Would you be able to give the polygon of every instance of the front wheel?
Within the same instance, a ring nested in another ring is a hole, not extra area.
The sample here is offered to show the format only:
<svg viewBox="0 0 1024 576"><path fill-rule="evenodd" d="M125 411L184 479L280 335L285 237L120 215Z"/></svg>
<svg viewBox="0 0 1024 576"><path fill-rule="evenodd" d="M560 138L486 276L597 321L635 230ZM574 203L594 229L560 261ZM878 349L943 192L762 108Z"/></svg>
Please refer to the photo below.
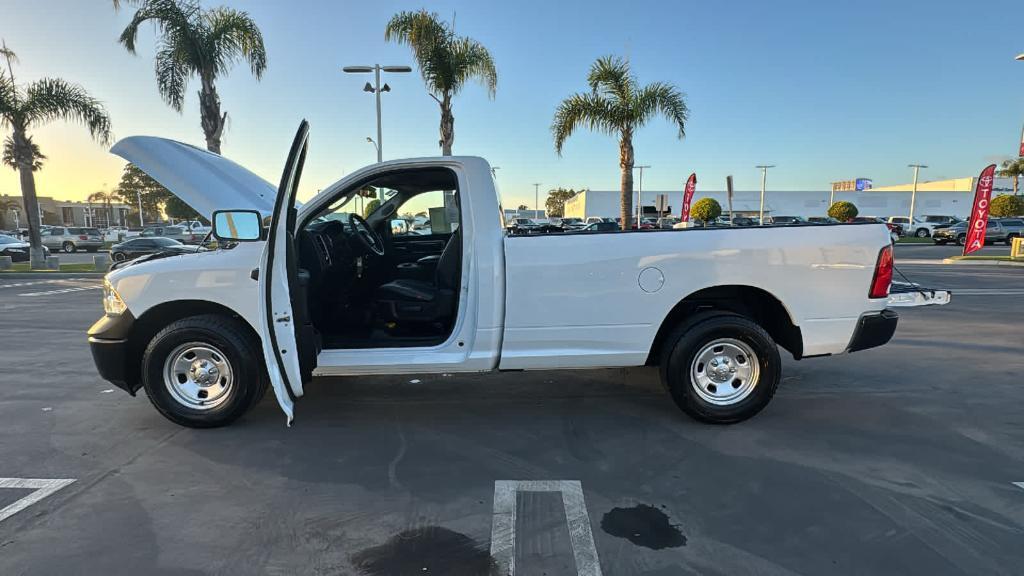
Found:
<svg viewBox="0 0 1024 576"><path fill-rule="evenodd" d="M919 228L921 229L916 230L915 235L919 238L924 238L929 237L929 233L927 229L923 228Z"/></svg>
<svg viewBox="0 0 1024 576"><path fill-rule="evenodd" d="M964 246L966 242L966 237L965 233L957 236L956 243L960 246Z"/></svg>
<svg viewBox="0 0 1024 576"><path fill-rule="evenodd" d="M76 252L76 246L71 242L64 242L62 245L62 251L65 253L72 253Z"/></svg>
<svg viewBox="0 0 1024 576"><path fill-rule="evenodd" d="M128 257L124 254L126 253L118 252L114 252L112 255L112 259L116 262L121 262L125 261Z"/></svg>
<svg viewBox="0 0 1024 576"><path fill-rule="evenodd" d="M224 426L239 418L260 399L267 384L262 370L263 360L258 344L238 319L219 315L201 315L176 321L159 332L150 342L143 355L142 374L147 396L159 412L171 421L187 427L204 428Z"/></svg>
<svg viewBox="0 0 1024 576"><path fill-rule="evenodd" d="M695 318L676 329L667 340L661 356L661 376L678 407L693 418L709 423L726 424L743 421L760 412L769 402L777 389L781 375L781 361L776 344L766 331L748 318L733 313L710 313Z"/></svg>

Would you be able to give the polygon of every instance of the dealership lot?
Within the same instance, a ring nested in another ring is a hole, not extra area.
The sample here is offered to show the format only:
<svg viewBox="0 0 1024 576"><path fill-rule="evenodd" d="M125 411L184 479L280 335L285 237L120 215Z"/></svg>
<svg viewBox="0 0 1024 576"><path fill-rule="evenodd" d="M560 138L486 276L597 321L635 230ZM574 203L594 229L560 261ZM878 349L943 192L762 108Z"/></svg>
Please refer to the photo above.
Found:
<svg viewBox="0 0 1024 576"><path fill-rule="evenodd" d="M0 574L487 574L493 567L492 540L509 541L496 519L511 520L516 574L592 574L573 551L593 552L604 574L1016 574L1024 561L1024 482L1021 328L1024 306L1024 268L899 264L899 259L929 259L941 247L898 246L896 263L912 280L955 292L949 306L904 311L896 338L885 347L836 358L788 361L778 397L762 415L736 426L699 425L677 412L650 369L455 376L344 378L316 381L297 406L297 420L290 429L271 397L231 428L202 431L180 428L159 417L142 395L134 399L97 378L83 333L101 312L97 279L0 280L0 363L6 368L0 381L0 479L73 480L0 522ZM37 488L0 487L0 511L32 495ZM566 528L583 514L592 532L589 541Z"/></svg>

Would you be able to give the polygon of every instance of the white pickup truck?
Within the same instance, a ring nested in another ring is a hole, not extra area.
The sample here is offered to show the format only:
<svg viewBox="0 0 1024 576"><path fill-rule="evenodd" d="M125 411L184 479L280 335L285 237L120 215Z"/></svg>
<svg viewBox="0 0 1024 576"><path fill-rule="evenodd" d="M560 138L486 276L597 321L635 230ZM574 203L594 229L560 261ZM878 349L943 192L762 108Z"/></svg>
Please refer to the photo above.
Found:
<svg viewBox="0 0 1024 576"><path fill-rule="evenodd" d="M278 188L227 159L182 143L154 137L131 137L118 142L111 151L135 164L213 222L219 249L189 255L150 255L120 264L104 278L104 316L89 329L91 351L101 376L134 395L143 386L153 405L168 419L190 427L227 425L252 407L270 385L290 424L307 382L317 376L656 366L679 408L697 419L715 423L740 422L764 408L781 382L780 346L798 359L857 351L887 343L896 329L897 315L889 308L893 258L888 231L883 224L660 230L507 236L489 164L475 156L397 160L366 166L324 189L300 207L295 195L307 149L308 126L304 121L295 139ZM390 221L397 213L429 213L431 234L397 234ZM355 213L353 198L371 190L386 200L364 219ZM902 305L946 302L948 293L915 291L900 295Z"/></svg>

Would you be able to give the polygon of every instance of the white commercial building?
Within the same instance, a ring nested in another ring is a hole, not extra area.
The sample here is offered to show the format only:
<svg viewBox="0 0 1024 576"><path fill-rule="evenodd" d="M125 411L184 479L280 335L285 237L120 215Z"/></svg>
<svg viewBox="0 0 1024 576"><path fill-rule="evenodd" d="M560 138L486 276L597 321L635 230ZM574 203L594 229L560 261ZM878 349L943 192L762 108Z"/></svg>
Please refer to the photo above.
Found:
<svg viewBox="0 0 1024 576"><path fill-rule="evenodd" d="M856 205L861 215L885 217L909 215L912 184L880 187L858 192L802 191L766 190L764 209L766 215L785 216L823 216L827 211L830 199L849 201ZM950 215L966 218L970 214L976 178L971 177L931 182L919 182L914 215ZM565 216L582 218L593 217L618 217L620 213L620 191L585 190L567 201L565 205ZM645 216L656 216L657 195L667 195L668 215L679 216L682 204L683 191L643 191L643 211ZM756 215L760 207L760 191L740 191L733 194L732 208L737 215ZM718 200L726 214L729 208L725 191L702 191L698 185L693 201L708 197ZM1012 194L1012 183L1010 179L997 178L992 195ZM634 191L633 200L634 214L638 194Z"/></svg>

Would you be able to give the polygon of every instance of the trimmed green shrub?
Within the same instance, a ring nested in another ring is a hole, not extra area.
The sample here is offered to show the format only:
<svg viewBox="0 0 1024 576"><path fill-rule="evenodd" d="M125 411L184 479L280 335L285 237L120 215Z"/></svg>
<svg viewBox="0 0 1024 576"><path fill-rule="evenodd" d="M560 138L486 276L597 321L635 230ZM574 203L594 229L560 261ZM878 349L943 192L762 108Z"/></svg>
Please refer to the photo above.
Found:
<svg viewBox="0 0 1024 576"><path fill-rule="evenodd" d="M719 217L722 213L721 205L714 198L702 198L693 204L691 208L691 218L703 221L705 225Z"/></svg>
<svg viewBox="0 0 1024 576"><path fill-rule="evenodd" d="M1005 217L1024 216L1024 196L1020 196L1001 194L991 200L990 209L990 214L994 217Z"/></svg>
<svg viewBox="0 0 1024 576"><path fill-rule="evenodd" d="M857 208L852 202L846 201L838 201L831 205L827 212L828 216L842 222L847 222L858 216L859 212Z"/></svg>

